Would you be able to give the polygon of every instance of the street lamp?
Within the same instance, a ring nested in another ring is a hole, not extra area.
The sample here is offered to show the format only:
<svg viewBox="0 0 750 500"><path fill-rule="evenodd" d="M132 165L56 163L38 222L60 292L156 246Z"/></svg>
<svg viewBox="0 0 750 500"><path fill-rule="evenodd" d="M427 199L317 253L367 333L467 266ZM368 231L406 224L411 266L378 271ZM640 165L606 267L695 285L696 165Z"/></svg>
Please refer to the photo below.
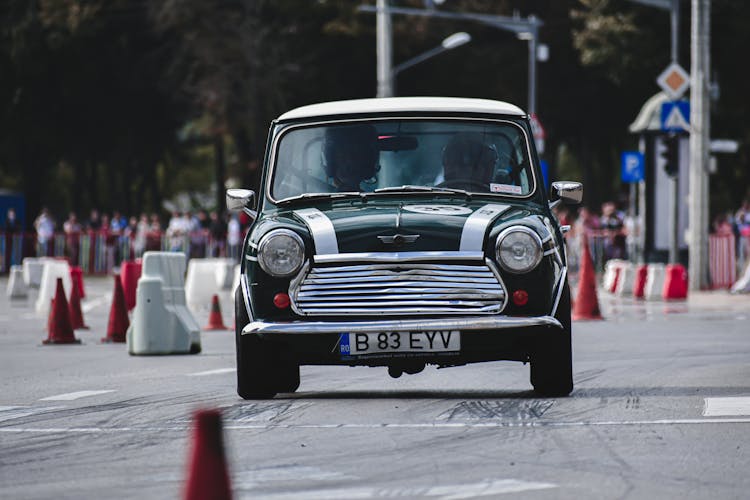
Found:
<svg viewBox="0 0 750 500"><path fill-rule="evenodd" d="M465 32L457 32L445 38L438 46L408 60L392 68L390 72L390 81L392 96L396 94L396 77L400 72L446 51L454 49L463 45L471 41L471 35Z"/></svg>
<svg viewBox="0 0 750 500"><path fill-rule="evenodd" d="M526 20L517 16L509 17L484 14L457 12L445 12L433 8L425 9L419 9L395 7L390 6L388 0L376 0L376 5L360 5L357 11L376 13L377 74L378 78L377 97L390 97L391 93L391 74L389 70L391 63L391 26L390 19L392 14L411 15L477 22L499 29L514 33L522 40L529 41L529 75L527 113L536 114L536 66L537 60L545 61L546 57L537 57L537 48L541 49L541 53L548 57L548 48L543 48L538 42L538 30L544 24L541 20L531 14ZM443 3L433 0L431 5Z"/></svg>

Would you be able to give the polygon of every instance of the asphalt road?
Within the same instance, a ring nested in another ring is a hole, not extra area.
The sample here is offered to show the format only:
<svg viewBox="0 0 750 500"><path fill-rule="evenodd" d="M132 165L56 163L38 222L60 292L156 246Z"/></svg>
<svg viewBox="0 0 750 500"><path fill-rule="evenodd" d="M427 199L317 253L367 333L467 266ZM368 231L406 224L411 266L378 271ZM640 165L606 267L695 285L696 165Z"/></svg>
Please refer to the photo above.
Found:
<svg viewBox="0 0 750 500"><path fill-rule="evenodd" d="M568 398L537 398L530 391L528 364L497 362L440 370L430 367L420 374L391 379L384 368L303 367L299 392L260 402L242 401L234 391L234 340L230 331L203 332L200 355L129 357L124 344L102 344L111 298L111 279L87 279L83 314L91 329L76 331L82 345L41 346L47 320L33 314L33 298L19 302L0 299L0 499L85 498L169 499L183 496L191 441L191 415L198 408L222 409L227 460L235 498L355 499L360 498L682 498L748 498L750 483L750 298L719 293L695 295L688 303L642 303L600 296L606 321L574 323L575 392ZM225 322L232 325L229 294L221 298ZM207 322L208 312L195 315L201 324ZM8 280L0 279L4 291Z"/></svg>

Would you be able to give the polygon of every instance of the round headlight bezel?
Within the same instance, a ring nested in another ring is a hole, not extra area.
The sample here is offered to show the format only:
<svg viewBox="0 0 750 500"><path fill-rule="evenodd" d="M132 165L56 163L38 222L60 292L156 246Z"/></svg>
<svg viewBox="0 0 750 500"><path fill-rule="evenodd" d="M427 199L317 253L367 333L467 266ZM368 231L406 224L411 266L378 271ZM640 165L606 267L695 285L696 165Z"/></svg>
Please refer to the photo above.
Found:
<svg viewBox="0 0 750 500"><path fill-rule="evenodd" d="M272 230L265 234L260 240L257 253L258 263L263 271L273 277L280 278L286 278L294 275L303 267L305 260L305 247L303 239L295 232L289 229L280 228ZM264 254L268 254L268 250L268 246L274 239L280 237L287 237L294 241L299 247L299 261L294 267L282 272L277 269L272 268L271 264L267 261L268 255L264 258Z"/></svg>
<svg viewBox="0 0 750 500"><path fill-rule="evenodd" d="M504 230L498 235L495 247L496 260L503 270L513 274L524 274L530 272L538 266L543 257L543 246L541 238L536 231L526 226L512 226ZM502 258L501 249L503 243L506 238L513 233L522 233L530 237L536 249L536 253L531 264L523 268L514 268L508 265Z"/></svg>

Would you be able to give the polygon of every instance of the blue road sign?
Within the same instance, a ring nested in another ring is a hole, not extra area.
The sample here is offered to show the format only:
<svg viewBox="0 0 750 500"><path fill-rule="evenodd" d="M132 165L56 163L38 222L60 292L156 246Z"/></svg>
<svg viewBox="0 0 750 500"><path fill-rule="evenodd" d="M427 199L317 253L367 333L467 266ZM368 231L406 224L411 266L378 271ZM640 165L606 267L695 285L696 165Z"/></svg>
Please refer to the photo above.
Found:
<svg viewBox="0 0 750 500"><path fill-rule="evenodd" d="M662 103L660 119L661 129L666 132L685 132L690 130L690 105L688 101L670 101Z"/></svg>
<svg viewBox="0 0 750 500"><path fill-rule="evenodd" d="M644 180L644 158L642 153L635 151L627 151L621 153L621 178L623 183L634 183Z"/></svg>

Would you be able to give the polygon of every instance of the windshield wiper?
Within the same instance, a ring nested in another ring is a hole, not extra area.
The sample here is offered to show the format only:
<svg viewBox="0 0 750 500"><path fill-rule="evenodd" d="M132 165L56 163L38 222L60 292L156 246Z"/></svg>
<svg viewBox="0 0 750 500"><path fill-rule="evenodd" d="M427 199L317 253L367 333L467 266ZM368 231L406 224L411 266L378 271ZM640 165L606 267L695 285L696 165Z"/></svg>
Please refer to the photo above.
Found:
<svg viewBox="0 0 750 500"><path fill-rule="evenodd" d="M443 187L426 186L416 185L404 185L400 186L395 186L375 189L373 193L396 192L437 192L461 194L470 199L472 195L470 192L462 189Z"/></svg>
<svg viewBox="0 0 750 500"><path fill-rule="evenodd" d="M386 192L411 191L423 191L428 192L433 191L434 188L428 186L414 185L403 185L401 186L394 186L375 189L373 192L377 193Z"/></svg>
<svg viewBox="0 0 750 500"><path fill-rule="evenodd" d="M349 192L318 193L306 193L286 198L277 202L279 204L285 204L301 200L322 199L330 198L331 199L337 199L351 197L355 197L366 198L366 193L353 191Z"/></svg>

